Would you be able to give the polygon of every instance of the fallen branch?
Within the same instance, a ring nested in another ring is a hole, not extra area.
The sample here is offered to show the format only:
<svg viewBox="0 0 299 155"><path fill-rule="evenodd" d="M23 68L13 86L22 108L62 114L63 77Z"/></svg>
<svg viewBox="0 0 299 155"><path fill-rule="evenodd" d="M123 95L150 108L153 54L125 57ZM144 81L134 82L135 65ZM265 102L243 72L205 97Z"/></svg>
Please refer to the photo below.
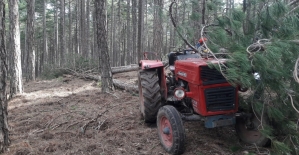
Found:
<svg viewBox="0 0 299 155"><path fill-rule="evenodd" d="M101 121L97 122L100 124L96 127L95 126L95 130L100 130L101 126L105 123L107 119L103 120L105 121L99 122Z"/></svg>
<svg viewBox="0 0 299 155"><path fill-rule="evenodd" d="M86 118L81 121L78 121L69 125L65 128L65 131L72 126L73 126L88 119L89 118Z"/></svg>
<svg viewBox="0 0 299 155"><path fill-rule="evenodd" d="M56 119L61 116L64 115L71 113L72 112L68 112L60 114L56 117L54 118L49 122L45 124L47 124L46 127L47 128L49 128L50 124Z"/></svg>
<svg viewBox="0 0 299 155"><path fill-rule="evenodd" d="M53 128L50 130L53 130L59 127L64 124L67 124L69 122L67 121L60 123L52 126L51 128Z"/></svg>
<svg viewBox="0 0 299 155"><path fill-rule="evenodd" d="M83 121L77 121L77 122L75 122L75 123L71 124L65 128L65 132L70 127L73 126ZM84 121L84 120L83 120Z"/></svg>
<svg viewBox="0 0 299 155"><path fill-rule="evenodd" d="M98 116L94 118L86 123L80 128L82 133L84 134L86 129L88 125L89 124L93 122L94 122L105 113L109 110L106 110L100 114L96 115Z"/></svg>
<svg viewBox="0 0 299 155"><path fill-rule="evenodd" d="M83 134L84 134L86 129L88 125L89 124L95 121L97 118L95 118L91 120L84 124L80 129Z"/></svg>

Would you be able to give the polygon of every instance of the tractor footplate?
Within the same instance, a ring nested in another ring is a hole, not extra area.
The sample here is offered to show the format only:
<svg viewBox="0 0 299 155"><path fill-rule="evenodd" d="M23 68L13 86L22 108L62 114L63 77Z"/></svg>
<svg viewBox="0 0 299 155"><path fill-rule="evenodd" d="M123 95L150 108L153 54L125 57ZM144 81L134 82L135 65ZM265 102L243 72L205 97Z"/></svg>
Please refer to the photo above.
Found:
<svg viewBox="0 0 299 155"><path fill-rule="evenodd" d="M234 125L236 121L236 119L234 115L218 115L216 116L209 116L205 118L205 127L208 128L212 128L224 126Z"/></svg>

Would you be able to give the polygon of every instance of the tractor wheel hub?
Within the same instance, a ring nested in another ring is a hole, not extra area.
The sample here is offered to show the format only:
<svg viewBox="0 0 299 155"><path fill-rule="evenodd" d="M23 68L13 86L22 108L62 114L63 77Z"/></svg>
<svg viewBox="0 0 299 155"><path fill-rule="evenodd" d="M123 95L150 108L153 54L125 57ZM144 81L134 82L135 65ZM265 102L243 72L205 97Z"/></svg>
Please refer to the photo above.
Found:
<svg viewBox="0 0 299 155"><path fill-rule="evenodd" d="M163 130L163 133L169 135L170 133L170 128L169 127L165 127Z"/></svg>

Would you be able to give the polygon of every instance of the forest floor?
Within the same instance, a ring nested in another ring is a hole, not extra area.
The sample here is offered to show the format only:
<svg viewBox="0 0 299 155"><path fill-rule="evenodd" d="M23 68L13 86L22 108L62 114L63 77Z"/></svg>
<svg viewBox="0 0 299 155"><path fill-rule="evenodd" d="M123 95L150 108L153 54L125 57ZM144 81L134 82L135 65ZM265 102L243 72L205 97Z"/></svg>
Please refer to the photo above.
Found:
<svg viewBox="0 0 299 155"><path fill-rule="evenodd" d="M25 84L25 93L17 96L9 101L8 111L9 115L10 137L11 143L5 155L41 155L45 154L66 155L118 155L122 154L129 155L165 155L167 154L160 144L157 132L157 128L155 124L145 124L142 119L139 109L138 94L117 90L111 94L102 92L97 82L79 78L69 75L51 80L42 80L31 82ZM256 152L256 148L239 142L233 126L220 128L206 129L202 122L185 122L184 125L186 132L186 148L185 155L232 155L247 154L250 152ZM137 81L137 72L114 74L114 78L125 81Z"/></svg>

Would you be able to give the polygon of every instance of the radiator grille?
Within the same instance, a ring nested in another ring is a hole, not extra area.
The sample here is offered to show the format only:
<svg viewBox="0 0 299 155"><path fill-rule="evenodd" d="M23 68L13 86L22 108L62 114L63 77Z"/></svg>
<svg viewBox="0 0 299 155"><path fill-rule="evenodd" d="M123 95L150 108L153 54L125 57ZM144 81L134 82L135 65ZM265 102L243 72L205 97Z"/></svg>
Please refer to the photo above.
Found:
<svg viewBox="0 0 299 155"><path fill-rule="evenodd" d="M236 88L235 88L231 86L227 87L213 88L206 89L204 90L206 101L207 111L215 111L226 110L230 110L235 109L236 96Z"/></svg>
<svg viewBox="0 0 299 155"><path fill-rule="evenodd" d="M226 81L226 80L222 74L216 69L214 68L210 68L207 66L202 66L201 69L200 74L202 82L203 80L203 85L208 85L212 84L225 83Z"/></svg>

